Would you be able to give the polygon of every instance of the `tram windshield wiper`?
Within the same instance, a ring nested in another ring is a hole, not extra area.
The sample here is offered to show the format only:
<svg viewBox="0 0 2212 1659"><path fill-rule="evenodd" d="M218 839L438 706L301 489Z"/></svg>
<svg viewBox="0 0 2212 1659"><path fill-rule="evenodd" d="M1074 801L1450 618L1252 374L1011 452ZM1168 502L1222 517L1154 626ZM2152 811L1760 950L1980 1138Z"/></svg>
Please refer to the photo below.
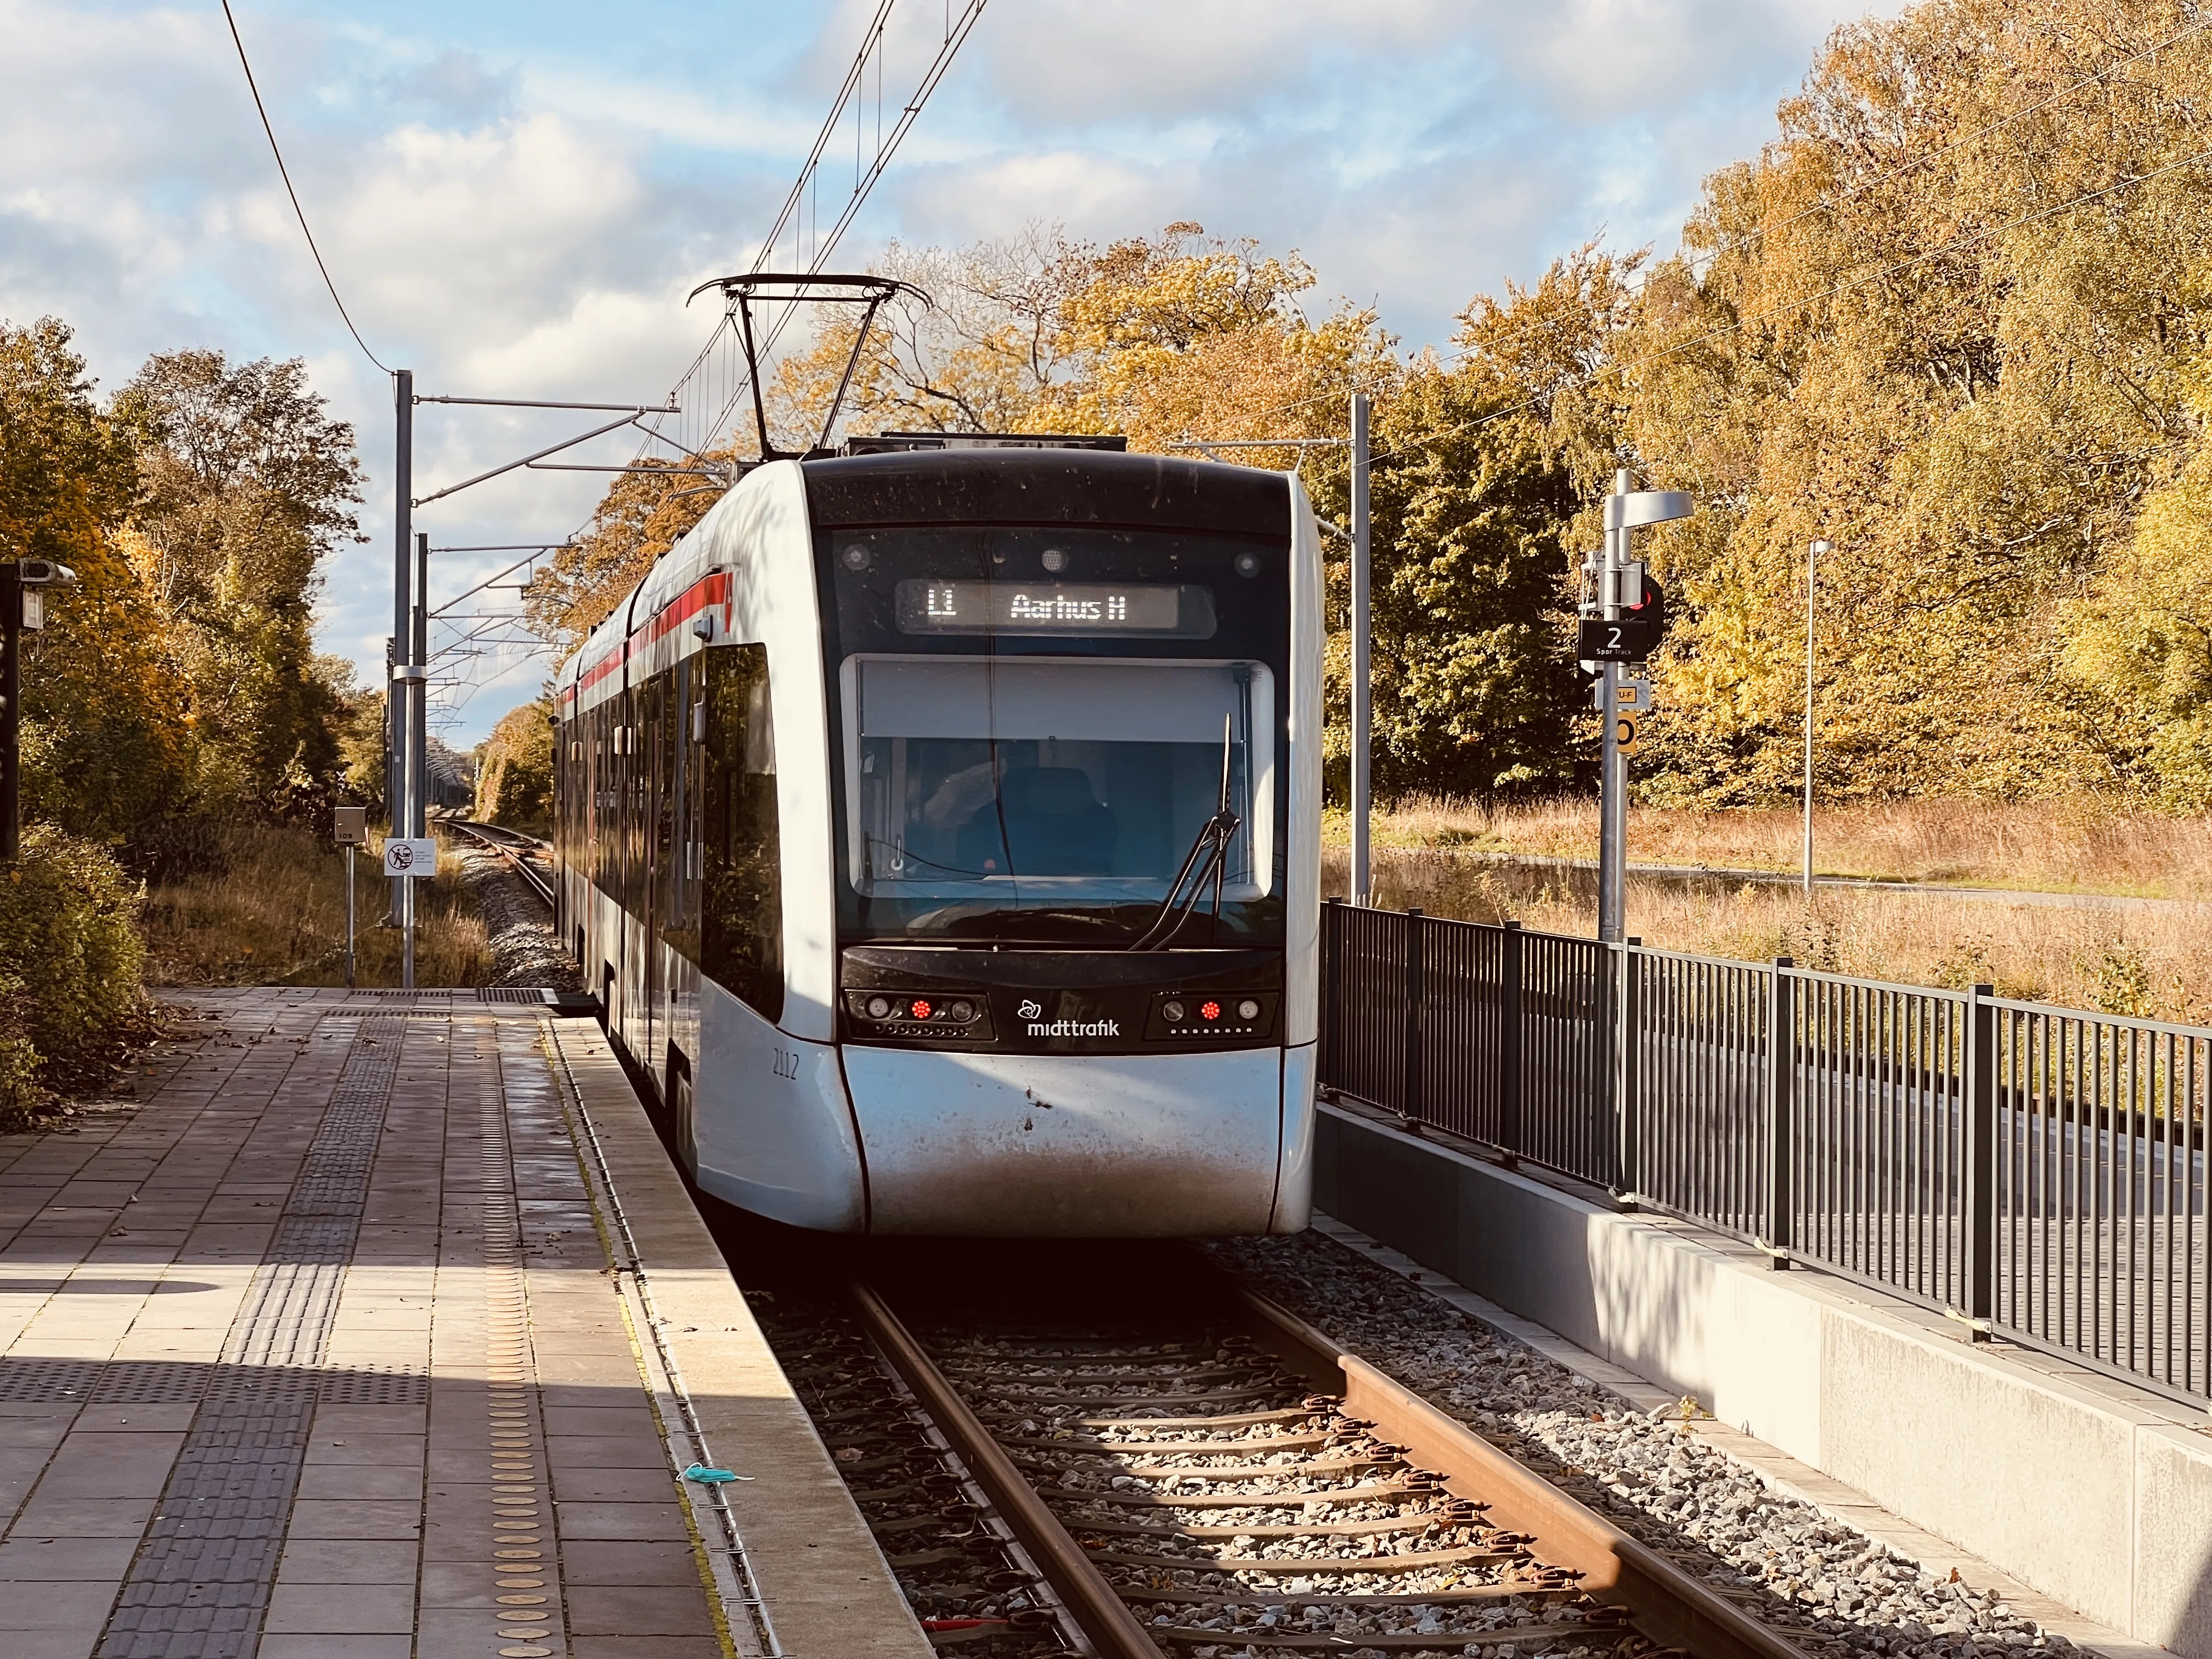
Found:
<svg viewBox="0 0 2212 1659"><path fill-rule="evenodd" d="M1194 912L1211 876L1213 886L1212 914L1218 927L1228 849L1241 825L1241 818L1230 809L1232 744L1231 716L1224 715L1221 777L1218 810L1200 828L1149 928L1127 948L1133 951L1168 949ZM1182 896L1185 882L1190 883L1188 896Z"/></svg>

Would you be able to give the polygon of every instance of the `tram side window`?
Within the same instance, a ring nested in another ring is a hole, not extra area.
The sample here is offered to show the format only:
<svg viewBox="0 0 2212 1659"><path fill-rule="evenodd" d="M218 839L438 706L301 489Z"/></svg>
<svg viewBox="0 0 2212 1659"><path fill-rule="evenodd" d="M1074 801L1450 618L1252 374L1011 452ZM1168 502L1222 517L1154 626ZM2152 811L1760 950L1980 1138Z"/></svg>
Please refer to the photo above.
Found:
<svg viewBox="0 0 2212 1659"><path fill-rule="evenodd" d="M702 760L706 754L705 706L701 696L705 670L702 660L681 662L672 674L665 714L667 747L672 760L672 806L665 809L669 837L664 881L665 908L659 926L663 939L682 958L696 966L701 962L701 884L704 875Z"/></svg>
<svg viewBox="0 0 2212 1659"><path fill-rule="evenodd" d="M783 993L780 853L774 739L769 712L768 660L763 644L714 647L699 656L707 713L706 860L703 924L705 973L771 1022L781 1017Z"/></svg>
<svg viewBox="0 0 2212 1659"><path fill-rule="evenodd" d="M602 892L613 896L615 874L614 851L618 829L611 745L613 703L603 702L590 711L589 759L591 766L592 828L592 869L593 881Z"/></svg>

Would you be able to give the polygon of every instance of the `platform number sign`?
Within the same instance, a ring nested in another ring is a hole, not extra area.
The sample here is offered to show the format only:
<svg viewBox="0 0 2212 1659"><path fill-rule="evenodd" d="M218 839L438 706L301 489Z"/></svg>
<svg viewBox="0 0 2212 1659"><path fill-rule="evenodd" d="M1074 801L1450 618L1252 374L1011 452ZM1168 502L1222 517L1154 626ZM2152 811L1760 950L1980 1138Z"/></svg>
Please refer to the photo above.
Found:
<svg viewBox="0 0 2212 1659"><path fill-rule="evenodd" d="M387 875L416 878L428 878L436 873L437 843L434 838L410 838L392 837L386 840L384 850L384 868Z"/></svg>
<svg viewBox="0 0 2212 1659"><path fill-rule="evenodd" d="M1666 599L1658 582L1647 575L1643 580L1643 602L1623 611L1619 618L1608 621L1601 617L1584 617L1578 623L1577 658L1583 663L1640 663L1650 658L1662 638L1666 623Z"/></svg>

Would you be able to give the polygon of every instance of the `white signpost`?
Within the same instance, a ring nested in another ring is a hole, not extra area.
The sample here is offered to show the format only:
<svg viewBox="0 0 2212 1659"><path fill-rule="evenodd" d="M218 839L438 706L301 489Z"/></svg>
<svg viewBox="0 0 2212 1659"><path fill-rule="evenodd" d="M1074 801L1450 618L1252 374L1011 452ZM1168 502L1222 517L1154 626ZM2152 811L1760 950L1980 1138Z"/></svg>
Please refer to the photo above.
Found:
<svg viewBox="0 0 2212 1659"><path fill-rule="evenodd" d="M384 843L384 866L386 875L404 880L428 879L435 875L438 848L434 838L390 836ZM402 988L415 989L415 908L411 887L404 889L403 924Z"/></svg>

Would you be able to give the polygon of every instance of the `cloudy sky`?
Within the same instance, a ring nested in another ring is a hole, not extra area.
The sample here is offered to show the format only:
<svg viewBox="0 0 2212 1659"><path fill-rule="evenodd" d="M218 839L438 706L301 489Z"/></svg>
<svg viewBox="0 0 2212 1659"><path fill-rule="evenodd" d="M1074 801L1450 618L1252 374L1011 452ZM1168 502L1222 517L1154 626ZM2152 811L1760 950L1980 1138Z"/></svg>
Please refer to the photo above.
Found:
<svg viewBox="0 0 2212 1659"><path fill-rule="evenodd" d="M1051 221L1095 238L1151 231L1175 218L1304 252L1321 270L1324 294L1372 301L1410 346L1443 339L1469 295L1528 276L1596 229L1624 246L1670 240L1705 172L1757 149L1823 36L1863 9L1841 0L994 0L849 237L837 264L857 267L886 239L957 243ZM746 267L812 141L878 0L633 0L621 7L570 0L233 0L311 225L362 336L386 363L415 369L422 392L650 403L665 395L714 322L683 298L701 280ZM345 334L292 221L216 0L159 7L121 0L0 0L0 319L65 318L104 386L116 386L149 352L191 346L307 360L315 383L359 429L369 482L362 545L330 571L321 637L376 678L390 622L390 384ZM532 471L483 485L417 515L439 545L557 539L586 518L603 477ZM577 416L422 410L417 495L583 429ZM513 653L460 662L441 723L464 744L534 689L548 663ZM962 0L896 0L883 70L893 113ZM491 555L441 556L433 586L441 600L498 568ZM613 439L577 459L625 459Z"/></svg>

